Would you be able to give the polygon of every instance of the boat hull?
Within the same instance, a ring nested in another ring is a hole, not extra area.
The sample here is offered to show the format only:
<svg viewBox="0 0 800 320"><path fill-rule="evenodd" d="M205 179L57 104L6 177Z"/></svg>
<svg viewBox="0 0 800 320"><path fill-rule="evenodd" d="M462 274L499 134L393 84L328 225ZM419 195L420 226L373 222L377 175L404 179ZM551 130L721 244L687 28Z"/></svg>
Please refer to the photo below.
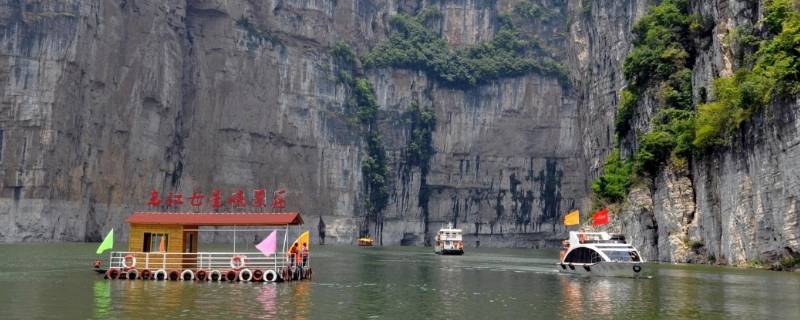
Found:
<svg viewBox="0 0 800 320"><path fill-rule="evenodd" d="M464 253L464 251L462 250L458 250L455 249L451 250L439 250L435 251L436 254L445 255L463 255Z"/></svg>
<svg viewBox="0 0 800 320"><path fill-rule="evenodd" d="M650 271L643 263L629 263L607 262L600 262L592 264L570 264L558 263L557 266L558 271L562 273L574 274L588 276L630 277L632 278L643 277L647 277Z"/></svg>

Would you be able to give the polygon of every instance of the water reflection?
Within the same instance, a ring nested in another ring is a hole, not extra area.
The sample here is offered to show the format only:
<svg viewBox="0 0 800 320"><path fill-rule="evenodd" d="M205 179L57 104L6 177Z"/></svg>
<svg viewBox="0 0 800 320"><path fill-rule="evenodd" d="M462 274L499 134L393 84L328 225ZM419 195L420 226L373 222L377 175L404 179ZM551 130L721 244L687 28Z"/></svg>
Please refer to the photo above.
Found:
<svg viewBox="0 0 800 320"><path fill-rule="evenodd" d="M262 318L271 319L275 318L277 314L277 290L274 284L265 284L261 289L256 299L261 305L264 313Z"/></svg>
<svg viewBox="0 0 800 320"><path fill-rule="evenodd" d="M292 293L291 305L289 306L293 311L293 316L290 318L297 319L306 319L307 316L311 307L311 297L310 299L311 282L305 281L293 282L291 287Z"/></svg>
<svg viewBox="0 0 800 320"><path fill-rule="evenodd" d="M111 294L110 281L102 280L98 280L94 282L93 290L94 296L94 318L109 318L111 310Z"/></svg>
<svg viewBox="0 0 800 320"><path fill-rule="evenodd" d="M323 247L315 258L315 276L313 280L284 283L208 283L176 281L108 281L86 270L85 262L93 259L94 247L77 247L81 252L71 252L60 247L30 253L26 250L9 252L14 258L0 261L0 319L51 318L55 315L67 319L108 319L131 318L139 319L184 318L344 319L383 318L518 319L648 319L652 318L689 319L743 318L748 319L793 319L800 313L800 274L690 266L656 265L654 279L636 279L564 276L553 271L552 257L558 253L529 250L487 249L483 251L474 250L461 257L440 257L423 248L378 248L371 250L343 247ZM19 270L15 260L27 261L40 256L59 256L63 260L53 259L48 265L48 269ZM63 275L54 277L55 266ZM57 261L67 261L60 267Z"/></svg>

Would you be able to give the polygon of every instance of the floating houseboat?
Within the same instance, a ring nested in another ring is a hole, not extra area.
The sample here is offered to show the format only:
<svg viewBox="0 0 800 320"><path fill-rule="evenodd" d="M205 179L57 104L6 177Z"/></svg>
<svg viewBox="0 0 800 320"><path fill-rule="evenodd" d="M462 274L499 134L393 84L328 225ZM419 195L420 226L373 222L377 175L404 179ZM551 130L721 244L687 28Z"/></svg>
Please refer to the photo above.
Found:
<svg viewBox="0 0 800 320"><path fill-rule="evenodd" d="M107 279L209 281L283 281L298 280L310 278L312 273L309 256L290 255L287 240L291 228L300 226L304 223L299 213L192 213L138 212L131 215L127 220L130 227L128 242L128 251L113 251L108 255L107 268L102 268L102 261L95 262L95 271L102 273ZM276 239L284 239L276 242L274 253L267 255L258 251L237 251L236 235L237 227L239 232L258 232L266 235L276 230ZM201 251L198 245L198 235L205 232L228 232L233 234L233 249L229 252L219 252Z"/></svg>
<svg viewBox="0 0 800 320"><path fill-rule="evenodd" d="M463 245L462 230L453 228L453 224L449 224L447 228L440 229L435 238L435 243L434 250L436 254L449 255L464 255Z"/></svg>
<svg viewBox="0 0 800 320"><path fill-rule="evenodd" d="M569 235L569 240L565 241L561 251L561 257L557 266L558 272L586 275L616 276L625 277L639 277L645 274L644 265L645 261L641 256L636 248L626 242L623 235L600 232L579 232L571 231Z"/></svg>

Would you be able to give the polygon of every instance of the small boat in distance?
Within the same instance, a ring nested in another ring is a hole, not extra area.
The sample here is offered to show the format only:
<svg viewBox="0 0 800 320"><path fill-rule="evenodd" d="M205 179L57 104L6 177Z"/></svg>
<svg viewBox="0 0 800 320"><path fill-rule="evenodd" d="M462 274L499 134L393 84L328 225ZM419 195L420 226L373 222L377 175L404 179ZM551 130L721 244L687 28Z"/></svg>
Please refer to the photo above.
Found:
<svg viewBox="0 0 800 320"><path fill-rule="evenodd" d="M364 236L358 239L358 246L363 247L369 247L373 246L373 241L369 235L365 236Z"/></svg>
<svg viewBox="0 0 800 320"><path fill-rule="evenodd" d="M462 230L453 228L452 223L446 228L440 229L436 236L435 240L436 240L434 248L436 254L449 255L464 255L463 247Z"/></svg>
<svg viewBox="0 0 800 320"><path fill-rule="evenodd" d="M626 242L623 234L611 234L604 232L582 232L570 231L569 240L565 241L561 251L561 257L557 267L559 272L586 275L593 275L627 277L640 277L644 275L643 265L645 261L641 256L636 248Z"/></svg>

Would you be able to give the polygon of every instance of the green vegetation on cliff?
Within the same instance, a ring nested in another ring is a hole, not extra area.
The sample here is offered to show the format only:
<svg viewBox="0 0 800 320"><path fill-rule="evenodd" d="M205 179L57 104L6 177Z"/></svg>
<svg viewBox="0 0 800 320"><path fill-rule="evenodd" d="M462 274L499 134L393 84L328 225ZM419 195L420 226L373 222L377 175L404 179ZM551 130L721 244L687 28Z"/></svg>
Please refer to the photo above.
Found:
<svg viewBox="0 0 800 320"><path fill-rule="evenodd" d="M627 196L631 183L632 163L621 158L619 149L615 148L606 160L603 174L592 182L592 189L595 195L610 202L617 202L621 201Z"/></svg>
<svg viewBox="0 0 800 320"><path fill-rule="evenodd" d="M700 90L700 101L693 101L691 71L697 48L701 46L711 29L711 24L705 18L688 14L688 2L684 0L667 0L655 7L633 27L636 37L633 49L625 61L623 69L629 85L622 93L615 123L619 140L636 137L631 143L639 148L630 159L620 159L618 151L611 153L604 175L595 180L593 187L598 200L612 202L622 200L616 190L627 190L636 175L653 175L667 163L684 168L690 155L701 155L728 144L731 134L754 115L762 111L775 99L800 94L800 0L773 0L766 3L762 30L756 30L749 24L732 29L724 41L742 54L737 59L743 66L733 75L714 80L711 102L706 102L706 91ZM652 96L657 107L650 121L651 131L630 135L631 123L636 115L637 106L642 98ZM627 180L620 177L617 163L630 163L633 167Z"/></svg>
<svg viewBox="0 0 800 320"><path fill-rule="evenodd" d="M387 67L404 68L424 71L441 82L453 86L470 87L490 80L521 75L533 72L557 76L562 82L566 82L566 72L563 66L549 58L535 58L534 53L539 49L537 42L522 37L520 32L506 15L498 17L499 29L492 40L480 43L460 49L452 49L443 38L433 32L426 24L440 16L438 10L426 9L416 16L401 14L392 17L390 21L393 31L387 40L379 44L363 58L366 67Z"/></svg>
<svg viewBox="0 0 800 320"><path fill-rule="evenodd" d="M388 182L389 168L382 138L377 127L378 106L373 89L367 79L361 78L355 80L352 89L352 106L355 110L355 115L359 122L367 144L367 153L362 163L362 169L367 197L365 201L365 208L370 218L374 219L378 217L387 204L389 195L388 188Z"/></svg>
<svg viewBox="0 0 800 320"><path fill-rule="evenodd" d="M800 91L800 28L800 0L774 0L767 3L764 24L767 32L775 35L770 39L761 41L757 51L746 60L752 62L752 66L747 66L737 71L734 75L717 79L714 84L714 101L699 105L696 132L694 144L698 149L704 150L727 145L728 137L755 114L762 111L776 98L797 95Z"/></svg>
<svg viewBox="0 0 800 320"><path fill-rule="evenodd" d="M630 134L637 107L643 96L653 95L658 106L656 113L651 120L652 131L636 134L638 150L630 159L621 159L618 148L612 152L607 161L604 173L593 182L593 189L598 199L607 202L617 202L623 200L635 175L653 174L667 161L684 164L691 153L694 136L694 119L691 69L697 45L711 30L710 22L700 16L688 14L689 7L687 0L665 0L655 7L635 25L633 31L636 36L634 47L624 62L623 71L629 86L622 93L615 121L618 140L622 140Z"/></svg>

